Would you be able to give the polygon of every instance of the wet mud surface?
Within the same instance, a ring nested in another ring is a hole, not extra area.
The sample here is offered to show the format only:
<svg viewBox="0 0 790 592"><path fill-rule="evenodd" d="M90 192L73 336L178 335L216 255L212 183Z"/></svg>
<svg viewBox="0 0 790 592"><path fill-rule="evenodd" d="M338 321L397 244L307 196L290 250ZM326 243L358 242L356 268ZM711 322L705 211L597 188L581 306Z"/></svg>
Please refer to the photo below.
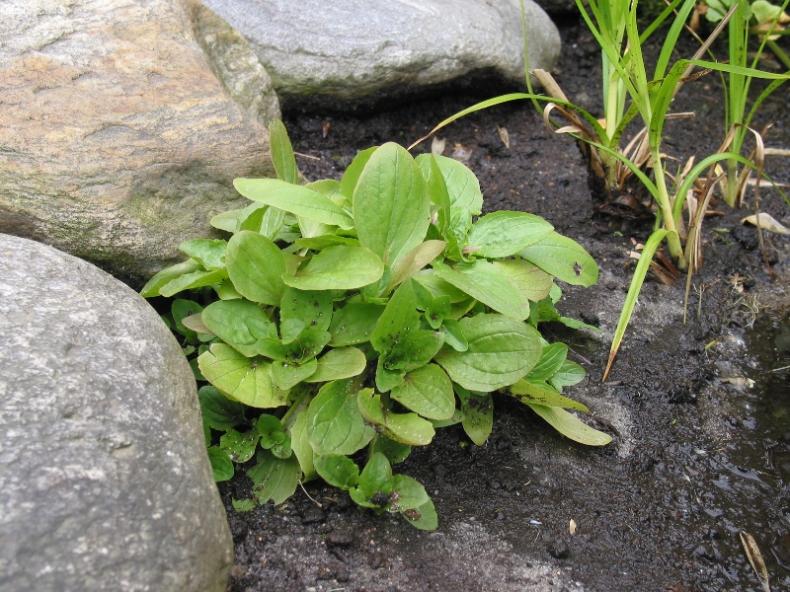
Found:
<svg viewBox="0 0 790 592"><path fill-rule="evenodd" d="M773 590L790 590L790 305L786 239L769 237L773 275L767 273L757 248L756 232L738 221L749 212L731 212L720 206L723 216L705 221L705 269L694 279L687 324L683 324L683 281L669 287L652 280L646 284L610 381L601 383L601 373L633 265L627 253L649 233L649 223L601 215L588 187L585 165L570 139L552 135L527 105L501 108L468 118L439 133L446 141L445 154L463 157L480 178L488 209L521 209L544 215L563 233L582 241L601 265L601 282L589 289L566 289L561 310L602 328L598 335L549 326L547 337L565 340L590 376L568 393L589 405L596 426L613 434L614 444L602 449L584 448L560 437L528 410L502 397L496 403L494 434L484 447L474 447L456 427L440 430L431 446L416 450L398 470L419 479L432 495L441 521L436 533L417 532L400 519L358 510L343 493L310 482L282 507L265 506L243 515L231 510L231 498L247 497L248 485L243 477L221 487L237 548L231 591L314 592L495 591L757 591L762 589L741 547L739 531L754 535L767 565ZM391 140L408 144L446 116L499 91L494 86L347 115L285 111L295 149L311 158L300 158L300 167L310 179L339 175L358 149ZM667 150L680 156L715 148L721 137L721 102L717 80L708 77L689 86L677 102L677 110L696 109L696 119L673 124ZM592 108L597 102L598 58L588 37L575 26L565 26L563 55L557 78L569 95ZM790 140L784 101L779 97L766 105L765 119L775 123L767 144L787 148ZM788 212L780 197L763 190L763 203L780 221ZM784 162L768 161L769 171L780 181L790 181ZM511 147L505 146L498 128L506 128Z"/></svg>

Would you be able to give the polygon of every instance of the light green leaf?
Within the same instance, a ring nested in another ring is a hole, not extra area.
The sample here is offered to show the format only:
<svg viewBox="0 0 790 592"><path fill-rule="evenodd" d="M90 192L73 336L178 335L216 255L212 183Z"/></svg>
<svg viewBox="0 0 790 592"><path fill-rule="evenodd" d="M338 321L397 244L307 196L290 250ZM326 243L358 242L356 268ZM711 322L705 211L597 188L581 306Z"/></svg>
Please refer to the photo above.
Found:
<svg viewBox="0 0 790 592"><path fill-rule="evenodd" d="M751 5L751 10L754 17L758 24L767 24L775 21L779 21L783 14L782 6L780 5L773 4L765 0L755 0ZM782 31L781 30L780 26L777 26L776 32Z"/></svg>
<svg viewBox="0 0 790 592"><path fill-rule="evenodd" d="M520 252L520 256L536 265L548 273L567 283L574 285L589 286L597 282L599 272L598 267L594 260L580 244L575 241L553 231L546 237L528 247Z"/></svg>
<svg viewBox="0 0 790 592"><path fill-rule="evenodd" d="M328 330L332 316L332 295L325 291L304 291L289 287L284 291L280 307L280 333L283 343L289 343L296 339L306 327L312 327L324 331Z"/></svg>
<svg viewBox="0 0 790 592"><path fill-rule="evenodd" d="M301 473L299 464L295 456L284 459L279 459L266 450L260 450L256 456L257 463L251 468L247 470L247 475L253 482L253 493L261 504L271 500L277 506L292 496L296 489Z"/></svg>
<svg viewBox="0 0 790 592"><path fill-rule="evenodd" d="M450 211L451 203L444 177L434 155L424 154L416 157L415 161L420 169L426 182L426 190L432 203L436 206L437 219L436 224L437 228L441 234L449 239L451 248L456 249L458 245L453 236L447 232L449 227L450 219Z"/></svg>
<svg viewBox="0 0 790 592"><path fill-rule="evenodd" d="M314 256L293 276L284 276L283 281L289 286L303 290L332 290L336 289L351 290L363 287L379 280L383 274L384 268L380 259L372 252L364 247L337 245L325 249Z"/></svg>
<svg viewBox="0 0 790 592"><path fill-rule="evenodd" d="M550 384L560 391L565 387L577 384L585 378L586 372L584 368L577 363L569 360L565 360L559 369L549 380Z"/></svg>
<svg viewBox="0 0 790 592"><path fill-rule="evenodd" d="M429 444L435 433L433 424L414 413L396 413L384 410L380 396L374 393L372 389L364 389L358 393L358 408L366 421L377 426L378 430L387 437L398 442L412 446L420 446Z"/></svg>
<svg viewBox="0 0 790 592"><path fill-rule="evenodd" d="M469 344L467 352L460 352L445 348L435 359L445 369L453 381L470 390L482 392L490 392L512 384L529 373L538 361L542 350L539 333L532 327L498 314L481 314L462 319L459 324Z"/></svg>
<svg viewBox="0 0 790 592"><path fill-rule="evenodd" d="M235 474L234 466L227 452L218 446L210 446L207 450L212 469L214 481L219 482L229 481Z"/></svg>
<svg viewBox="0 0 790 592"><path fill-rule="evenodd" d="M432 189L432 195L439 197L439 224L442 235L448 242L448 250L454 259L460 259L460 247L466 243L467 234L472 225L472 217L481 213L483 198L477 178L471 170L461 163L451 158L437 155L420 155L417 159L418 164L426 178L430 179L429 183ZM442 173L445 188L449 202L449 215L444 213L443 197L440 184L434 180L436 168Z"/></svg>
<svg viewBox="0 0 790 592"><path fill-rule="evenodd" d="M572 440L590 446L601 446L609 444L612 439L609 435L588 426L574 415L569 412L557 407L547 407L542 405L532 404L528 404L528 406L560 433Z"/></svg>
<svg viewBox="0 0 790 592"><path fill-rule="evenodd" d="M446 344L448 345L458 352L464 352L468 351L469 345L458 321L446 319L443 323L444 339Z"/></svg>
<svg viewBox="0 0 790 592"><path fill-rule="evenodd" d="M308 416L306 407L295 412L293 423L289 429L292 450L298 461L302 471L304 480L309 480L315 475L314 462L314 454L309 442L309 431L307 422Z"/></svg>
<svg viewBox="0 0 790 592"><path fill-rule="evenodd" d="M446 241L434 240L428 240L418 245L394 264L389 284L390 288L398 285L411 277L439 256L443 251L446 245Z"/></svg>
<svg viewBox="0 0 790 592"><path fill-rule="evenodd" d="M471 393L462 389L457 389L457 393L461 402L462 426L466 434L476 445L481 446L488 440L493 428L493 400L490 394L486 393Z"/></svg>
<svg viewBox="0 0 790 592"><path fill-rule="evenodd" d="M258 434L254 431L250 431L242 433L234 429L229 429L220 439L220 448L227 453L231 460L236 463L244 463L250 460L254 456L258 442Z"/></svg>
<svg viewBox="0 0 790 592"><path fill-rule="evenodd" d="M391 397L408 409L428 419L444 420L451 418L455 410L455 398L453 392L452 383L446 373L437 364L429 364L405 375L403 384L392 389Z"/></svg>
<svg viewBox="0 0 790 592"><path fill-rule="evenodd" d="M182 242L179 246L179 250L188 256L196 260L207 270L213 270L223 268L225 264L224 259L227 241L216 239L195 239Z"/></svg>
<svg viewBox="0 0 790 592"><path fill-rule="evenodd" d="M510 393L517 399L523 403L528 404L536 404L548 407L556 407L581 411L587 413L589 410L586 405L572 399L565 397L553 388L544 383L536 383L523 379L508 388Z"/></svg>
<svg viewBox="0 0 790 592"><path fill-rule="evenodd" d="M255 302L275 306L279 305L285 288L281 278L285 270L285 262L282 252L270 239L251 231L241 231L233 236L229 241L226 252L226 262L228 274L236 290L244 297Z"/></svg>
<svg viewBox="0 0 790 592"><path fill-rule="evenodd" d="M353 192L353 208L354 220L360 242L380 257L388 267L423 241L430 221L429 199L424 190L424 181L412 157L404 148L393 143L387 143L375 150L365 165Z"/></svg>
<svg viewBox="0 0 790 592"><path fill-rule="evenodd" d="M255 203L242 209L235 209L220 213L214 216L210 220L210 226L226 232L233 233L239 230L241 222L247 218L255 210L265 209L264 205ZM249 206L253 206L251 210Z"/></svg>
<svg viewBox="0 0 790 592"><path fill-rule="evenodd" d="M547 297L553 282L553 277L528 261L519 258L494 261L493 266L512 283L519 293L530 301L537 302Z"/></svg>
<svg viewBox="0 0 790 592"><path fill-rule="evenodd" d="M321 250L328 247L336 245L344 245L359 246L359 241L355 239L331 234L320 235L309 238L300 238L294 241L294 246L299 249Z"/></svg>
<svg viewBox="0 0 790 592"><path fill-rule="evenodd" d="M369 458L360 475L358 486L349 491L352 498L358 505L370 508L382 508L389 505L394 484L391 466L387 458L382 453L373 453Z"/></svg>
<svg viewBox="0 0 790 592"><path fill-rule="evenodd" d="M416 509L424 505L430 498L423 485L413 478L406 475L399 474L393 476L393 490L397 495L397 499L391 503L391 509L402 512L406 510Z"/></svg>
<svg viewBox="0 0 790 592"><path fill-rule="evenodd" d="M271 371L272 380L277 387L283 390L288 390L305 380L316 372L318 365L315 357L301 364L295 364L281 361L277 361L272 364Z"/></svg>
<svg viewBox="0 0 790 592"><path fill-rule="evenodd" d="M375 381L376 388L381 392L385 393L402 384L404 380L406 371L395 369L389 369L384 366L384 357L379 357L376 368Z"/></svg>
<svg viewBox="0 0 790 592"><path fill-rule="evenodd" d="M391 347L381 354L379 359L386 370L407 372L418 369L432 360L441 349L444 342L442 333L428 330L416 330L402 335Z"/></svg>
<svg viewBox="0 0 790 592"><path fill-rule="evenodd" d="M287 403L287 393L275 388L270 378L270 365L266 363L255 363L225 344L217 343L212 345L210 349L198 357L198 367L207 380L221 391L233 399L251 407L262 408L272 408L282 406Z"/></svg>
<svg viewBox="0 0 790 592"><path fill-rule="evenodd" d="M542 352L541 357L538 363L530 372L527 378L534 382L546 381L556 373L565 361L568 353L568 346L562 343L558 342L544 346Z"/></svg>
<svg viewBox="0 0 790 592"><path fill-rule="evenodd" d="M196 332L185 325L183 321L193 315L197 315L202 311L202 307L198 303L191 300L178 298L173 300L171 306L171 315L175 324L175 331L189 339L194 339L197 337Z"/></svg>
<svg viewBox="0 0 790 592"><path fill-rule="evenodd" d="M451 284L441 279L436 275L434 269L422 271L414 276L415 283L429 291L434 298L448 297L451 304L457 304L470 300L468 295Z"/></svg>
<svg viewBox="0 0 790 592"><path fill-rule="evenodd" d="M415 509L407 510L401 514L411 525L420 530L433 531L438 528L438 517L433 503L430 499L419 507Z"/></svg>
<svg viewBox="0 0 790 592"><path fill-rule="evenodd" d="M278 178L289 183L299 183L299 175L291 142L286 129L281 120L277 119L273 119L269 124L268 128L272 162Z"/></svg>
<svg viewBox="0 0 790 592"><path fill-rule="evenodd" d="M249 512L255 509L258 505L257 501L253 498L243 499L239 499L231 498L231 504L234 511L240 513L244 513Z"/></svg>
<svg viewBox="0 0 790 592"><path fill-rule="evenodd" d="M354 347L344 347L330 350L317 360L317 370L304 381L310 383L326 382L336 380L354 377L362 373L365 369L367 362L365 355L362 351Z"/></svg>
<svg viewBox="0 0 790 592"><path fill-rule="evenodd" d="M266 207L257 229L253 228L247 228L245 223L241 225L241 230L249 229L254 230L258 230L260 234L274 241L280 238L280 235L286 223L287 213L283 210L272 207Z"/></svg>
<svg viewBox="0 0 790 592"><path fill-rule="evenodd" d="M458 408L456 408L453 414L449 419L443 420L431 420L435 428L443 428L462 423L463 419L463 415L462 411Z"/></svg>
<svg viewBox="0 0 790 592"><path fill-rule="evenodd" d="M236 178L233 185L239 193L247 198L291 213L299 217L325 224L347 228L353 227L352 220L342 209L327 197L316 191L307 187L293 184L277 179L264 179Z"/></svg>
<svg viewBox="0 0 790 592"><path fill-rule="evenodd" d="M377 387L384 392L401 382L402 373L417 369L430 361L442 347L443 340L442 333L420 329L419 314L416 308L417 302L411 281L407 281L396 290L379 319L370 338L372 345L381 354L378 363L376 381Z"/></svg>
<svg viewBox="0 0 790 592"><path fill-rule="evenodd" d="M500 258L515 255L525 248L548 236L553 230L553 226L544 219L533 214L515 211L497 211L479 218L473 225L469 234L467 242L469 251L474 255L489 258Z"/></svg>
<svg viewBox="0 0 790 592"><path fill-rule="evenodd" d="M255 431L259 436L261 447L271 451L273 455L279 458L287 458L291 456L292 452L290 436L280 420L275 416L268 414L261 414L255 424Z"/></svg>
<svg viewBox="0 0 790 592"><path fill-rule="evenodd" d="M496 311L504 315L519 321L525 320L529 315L529 301L517 289L501 271L490 262L479 260L470 264L462 263L458 264L453 267L438 263L434 264L434 273L441 279L449 283Z"/></svg>
<svg viewBox="0 0 790 592"><path fill-rule="evenodd" d="M208 385L204 385L198 391L198 396L200 403L203 420L210 428L222 431L226 431L235 427L245 421L244 407L240 404L227 398L216 387Z"/></svg>
<svg viewBox="0 0 790 592"><path fill-rule="evenodd" d="M171 297L182 291L195 289L220 283L228 275L224 269L208 271L196 271L179 276L167 282L159 288L159 296Z"/></svg>
<svg viewBox="0 0 790 592"><path fill-rule="evenodd" d="M451 212L454 210L470 217L482 213L483 196L479 186L479 182L473 171L457 160L439 155L433 155L435 160L444 177L447 190L450 200Z"/></svg>
<svg viewBox="0 0 790 592"><path fill-rule="evenodd" d="M381 353L391 350L403 335L419 329L419 314L417 310L417 299L414 291L411 282L404 282L393 294L379 318L370 337L370 341L376 350Z"/></svg>
<svg viewBox="0 0 790 592"><path fill-rule="evenodd" d="M213 287L218 297L223 300L228 300L238 299L243 298L235 289L229 278L225 278L218 284Z"/></svg>
<svg viewBox="0 0 790 592"><path fill-rule="evenodd" d="M372 442L370 450L371 454L377 452L383 453L392 464L398 464L405 461L411 453L412 447L395 441L380 434L378 434Z"/></svg>
<svg viewBox="0 0 790 592"><path fill-rule="evenodd" d="M357 392L351 379L327 383L323 386L308 407L308 429L310 433L310 443L315 453L321 455L335 454L350 455L367 445L375 433L364 421L357 404Z"/></svg>
<svg viewBox="0 0 790 592"><path fill-rule="evenodd" d="M348 198L352 198L360 176L364 168L371 156L378 147L370 147L357 153L343 174L340 183L339 191Z"/></svg>
<svg viewBox="0 0 790 592"><path fill-rule="evenodd" d="M210 341L214 336L212 332L206 327L201 318L200 312L181 318L181 323L185 329L196 335L201 342Z"/></svg>
<svg viewBox="0 0 790 592"><path fill-rule="evenodd" d="M314 459L315 470L321 478L329 484L340 489L347 490L357 485L360 477L360 472L358 466L348 457L340 455L327 455L323 456L316 456Z"/></svg>
<svg viewBox="0 0 790 592"><path fill-rule="evenodd" d="M376 304L362 303L348 303L333 314L329 330L332 336L330 343L333 347L339 347L364 343L369 340L376 324L385 307Z"/></svg>
<svg viewBox="0 0 790 592"><path fill-rule="evenodd" d="M265 343L277 339L276 327L260 306L247 300L238 299L215 301L203 310L201 318L206 327L215 335L241 353L249 358L258 355L265 350Z"/></svg>
<svg viewBox="0 0 790 592"><path fill-rule="evenodd" d="M175 264L163 269L150 278L139 293L146 298L159 296L159 290L171 281L183 275L197 271L200 267L199 263L192 259Z"/></svg>
<svg viewBox="0 0 790 592"><path fill-rule="evenodd" d="M298 338L287 344L281 344L279 348L274 348L270 351L262 351L262 354L283 361L300 364L318 355L324 348L329 341L330 335L327 331L323 331L320 327L308 326L299 334ZM277 358L277 354L283 354Z"/></svg>

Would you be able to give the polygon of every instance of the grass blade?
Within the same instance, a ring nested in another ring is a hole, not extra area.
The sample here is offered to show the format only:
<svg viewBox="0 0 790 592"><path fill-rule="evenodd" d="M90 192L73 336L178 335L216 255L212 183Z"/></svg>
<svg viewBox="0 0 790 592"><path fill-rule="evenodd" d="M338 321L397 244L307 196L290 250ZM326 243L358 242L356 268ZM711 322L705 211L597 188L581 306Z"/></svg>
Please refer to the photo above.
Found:
<svg viewBox="0 0 790 592"><path fill-rule="evenodd" d="M646 242L630 284L614 335L606 367L604 371L602 381L606 380L610 371L633 313L639 293L643 284L650 264L658 248L669 232L664 229L658 229L652 233Z"/></svg>

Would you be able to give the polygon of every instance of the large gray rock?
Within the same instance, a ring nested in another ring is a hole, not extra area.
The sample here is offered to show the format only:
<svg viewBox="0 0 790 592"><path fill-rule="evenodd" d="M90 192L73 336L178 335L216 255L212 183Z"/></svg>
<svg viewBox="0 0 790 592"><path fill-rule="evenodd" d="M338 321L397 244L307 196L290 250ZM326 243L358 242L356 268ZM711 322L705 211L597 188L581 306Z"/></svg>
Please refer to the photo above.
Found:
<svg viewBox="0 0 790 592"><path fill-rule="evenodd" d="M420 86L441 83L481 70L493 70L517 83L523 80L522 47L519 0L313 0L201 0L249 39L272 78L279 96L315 100L315 96L357 99L376 94L411 91ZM526 1L531 66L550 69L560 54L559 32L547 15L531 0Z"/></svg>
<svg viewBox="0 0 790 592"><path fill-rule="evenodd" d="M280 114L269 79L247 42L216 19L205 26L193 26L194 5L183 0L1 0L0 5L0 223L0 232L35 238L102 265L117 274L145 278L177 257L177 245L184 239L209 235L209 215L243 202L230 185L234 177L267 172L269 157L265 120Z"/></svg>
<svg viewBox="0 0 790 592"><path fill-rule="evenodd" d="M231 537L206 455L194 379L178 344L150 306L127 287L94 266L39 243L0 234L0 589L6 592L54 591L223 592L233 556Z"/></svg>

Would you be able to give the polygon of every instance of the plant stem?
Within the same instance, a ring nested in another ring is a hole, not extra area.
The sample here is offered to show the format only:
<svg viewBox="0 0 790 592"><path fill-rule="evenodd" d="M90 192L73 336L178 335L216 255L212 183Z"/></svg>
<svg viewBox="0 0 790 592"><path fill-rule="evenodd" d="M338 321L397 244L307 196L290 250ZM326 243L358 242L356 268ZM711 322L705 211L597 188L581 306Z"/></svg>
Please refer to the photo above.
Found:
<svg viewBox="0 0 790 592"><path fill-rule="evenodd" d="M658 204L661 210L664 227L668 232L667 240L670 254L677 262L680 269L685 269L686 263L674 218L667 188L660 151L655 147L652 151L653 166L656 182L656 187L658 191Z"/></svg>
<svg viewBox="0 0 790 592"><path fill-rule="evenodd" d="M779 60L786 68L790 69L790 57L775 41L771 40L767 40L767 45Z"/></svg>
<svg viewBox="0 0 790 592"><path fill-rule="evenodd" d="M727 165L728 170L726 178L727 179L725 200L730 207L735 207L738 199L739 186L738 179L738 166L736 161L732 160L728 160Z"/></svg>

